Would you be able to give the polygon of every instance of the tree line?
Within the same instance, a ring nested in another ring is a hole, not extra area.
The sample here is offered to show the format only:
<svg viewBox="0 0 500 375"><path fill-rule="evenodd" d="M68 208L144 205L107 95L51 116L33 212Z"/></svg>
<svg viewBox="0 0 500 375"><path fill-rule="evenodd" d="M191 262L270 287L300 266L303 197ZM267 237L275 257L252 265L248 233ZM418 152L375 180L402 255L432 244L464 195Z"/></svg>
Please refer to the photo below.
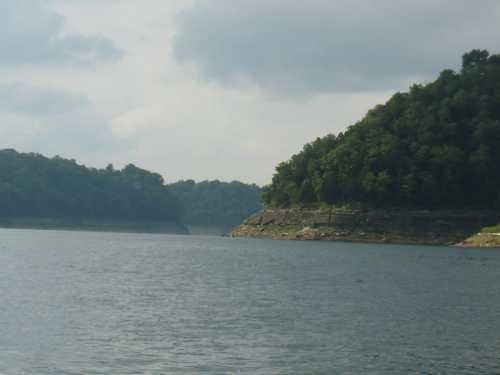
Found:
<svg viewBox="0 0 500 375"><path fill-rule="evenodd" d="M262 208L260 197L261 190L257 185L238 182L205 181L198 183L188 180L166 185L162 176L130 164L117 171L111 164L102 169L89 168L74 161L57 156L51 159L36 153L20 153L10 149L0 150L0 218L46 218L136 220L162 221L204 225L237 225L246 217Z"/></svg>
<svg viewBox="0 0 500 375"><path fill-rule="evenodd" d="M135 220L173 221L177 222L181 219L183 207L180 201L165 185L162 177L158 174L147 171L130 164L117 171L110 165L103 169L90 168L77 164L75 160L64 159L60 157L48 158L36 153L20 153L8 149L0 151L0 217L42 217Z"/></svg>
<svg viewBox="0 0 500 375"><path fill-rule="evenodd" d="M263 199L267 206L282 207L313 205L342 205L367 207L442 208L500 208L500 55L491 55L486 50L473 50L463 55L461 71L444 70L435 81L427 84L415 84L405 93L395 93L385 105L379 105L369 111L363 119L338 135L331 134L305 145L302 151L289 160L278 165L271 184L264 189Z"/></svg>

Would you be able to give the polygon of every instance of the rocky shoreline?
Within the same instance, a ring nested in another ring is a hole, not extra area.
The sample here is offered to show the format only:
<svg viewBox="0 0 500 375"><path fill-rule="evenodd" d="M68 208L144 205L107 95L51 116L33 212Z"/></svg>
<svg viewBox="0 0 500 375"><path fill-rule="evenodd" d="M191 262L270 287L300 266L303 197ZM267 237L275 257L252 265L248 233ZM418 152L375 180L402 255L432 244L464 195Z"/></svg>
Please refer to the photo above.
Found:
<svg viewBox="0 0 500 375"><path fill-rule="evenodd" d="M241 225L231 232L232 237L247 237L292 240L325 240L382 243L416 244L429 245L451 245L467 247L500 247L500 236L479 234L482 227L498 224L500 220L500 211L462 211L392 210L356 210L334 209L267 209L250 217ZM476 237L481 237L481 241L477 241Z"/></svg>

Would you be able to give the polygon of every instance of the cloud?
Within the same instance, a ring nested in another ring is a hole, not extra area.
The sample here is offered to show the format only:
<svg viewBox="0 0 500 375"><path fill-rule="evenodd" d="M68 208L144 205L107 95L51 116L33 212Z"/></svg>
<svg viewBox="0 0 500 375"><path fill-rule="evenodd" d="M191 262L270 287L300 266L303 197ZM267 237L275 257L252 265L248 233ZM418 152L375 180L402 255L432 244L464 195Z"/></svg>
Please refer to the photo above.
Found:
<svg viewBox="0 0 500 375"><path fill-rule="evenodd" d="M58 154L70 158L75 158L84 163L91 165L104 165L114 153L121 152L130 147L128 139L117 140L110 129L108 116L81 108L75 107L72 111L46 113L42 116L24 112L12 111L0 111L0 148L13 148L19 151L32 152L39 152L51 156Z"/></svg>
<svg viewBox="0 0 500 375"><path fill-rule="evenodd" d="M128 139L117 140L111 129L109 115L103 114L94 109L86 96L62 89L44 86L37 86L16 82L17 83L0 84L0 144L0 148L17 148L21 150L42 152L51 155L59 154L78 157L84 160L91 160L104 153L120 151L128 146Z"/></svg>
<svg viewBox="0 0 500 375"><path fill-rule="evenodd" d="M21 65L38 65L42 64L55 65L69 65L86 66L101 62L111 61L120 57L123 53L111 40L102 36L90 35L63 35L64 18L47 7L47 2L39 0L1 0L0 5L0 65L16 66Z"/></svg>
<svg viewBox="0 0 500 375"><path fill-rule="evenodd" d="M20 83L15 83L11 84L0 84L0 112L20 113L35 116L45 116L61 114L71 112L88 106L90 101L84 96L59 89L44 87L33 86Z"/></svg>
<svg viewBox="0 0 500 375"><path fill-rule="evenodd" d="M229 86L239 86L249 83L274 92L286 94L397 89L416 79L428 78L445 68L457 66L463 53L472 48L496 48L500 43L500 34L497 26L500 21L500 3L496 0L484 0L479 4L465 0L433 0L411 1L388 0L266 0L198 0L187 10L177 16L177 30L173 52L177 61L196 64L203 79Z"/></svg>

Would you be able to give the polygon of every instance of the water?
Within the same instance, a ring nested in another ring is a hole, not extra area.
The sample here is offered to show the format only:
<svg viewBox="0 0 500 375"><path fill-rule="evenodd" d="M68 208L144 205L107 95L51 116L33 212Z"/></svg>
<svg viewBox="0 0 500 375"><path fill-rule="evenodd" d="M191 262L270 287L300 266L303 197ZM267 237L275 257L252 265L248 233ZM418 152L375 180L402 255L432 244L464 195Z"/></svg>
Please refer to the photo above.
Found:
<svg viewBox="0 0 500 375"><path fill-rule="evenodd" d="M500 374L500 251L468 250L446 248L257 240L209 237L15 230L0 230L0 374L298 374Z"/></svg>

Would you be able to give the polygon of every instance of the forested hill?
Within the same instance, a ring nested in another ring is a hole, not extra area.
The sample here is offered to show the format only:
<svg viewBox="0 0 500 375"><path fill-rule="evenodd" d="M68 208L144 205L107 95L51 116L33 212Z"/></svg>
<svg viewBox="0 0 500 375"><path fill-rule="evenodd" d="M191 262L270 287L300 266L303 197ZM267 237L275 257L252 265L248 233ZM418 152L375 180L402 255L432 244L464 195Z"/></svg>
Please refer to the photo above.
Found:
<svg viewBox="0 0 500 375"><path fill-rule="evenodd" d="M489 55L488 51L474 50L463 56L461 71L444 70L434 82L422 85L413 85L407 93L397 93L384 105L380 105L369 111L365 117L342 134L326 136L306 145L302 151L277 167L271 184L263 195L266 204L272 207L279 207L329 204L338 205L357 205L369 207L444 208L500 208L500 55Z"/></svg>
<svg viewBox="0 0 500 375"><path fill-rule="evenodd" d="M256 185L252 184L250 185L235 181L227 183L216 180L212 181L205 181L197 183L192 180L186 180L167 185L182 202L185 208L184 222L187 224L213 226L221 225L226 226L235 226L239 224L248 216L262 209L262 204L260 198L261 189Z"/></svg>
<svg viewBox="0 0 500 375"><path fill-rule="evenodd" d="M163 183L163 178L158 174L149 172L130 164L120 170L116 170L110 165L105 169L93 169L78 164L73 160L69 160L58 157L49 158L33 153L19 153L13 150L0 150L0 217L65 218L136 220L167 221L178 222L182 214L182 204Z"/></svg>

